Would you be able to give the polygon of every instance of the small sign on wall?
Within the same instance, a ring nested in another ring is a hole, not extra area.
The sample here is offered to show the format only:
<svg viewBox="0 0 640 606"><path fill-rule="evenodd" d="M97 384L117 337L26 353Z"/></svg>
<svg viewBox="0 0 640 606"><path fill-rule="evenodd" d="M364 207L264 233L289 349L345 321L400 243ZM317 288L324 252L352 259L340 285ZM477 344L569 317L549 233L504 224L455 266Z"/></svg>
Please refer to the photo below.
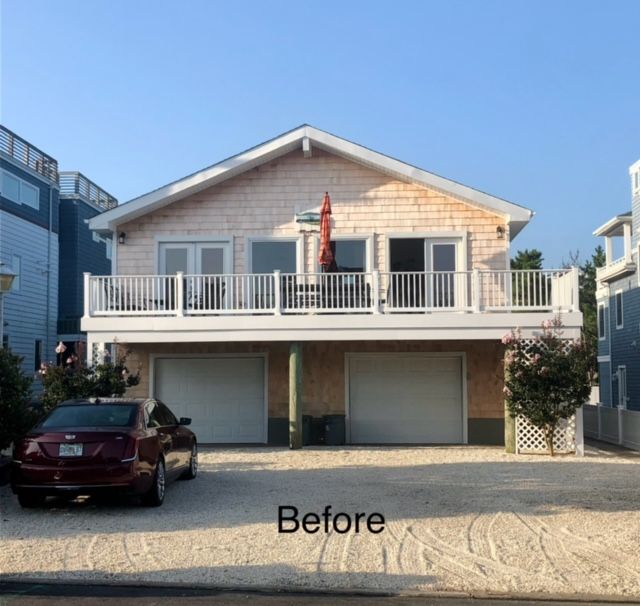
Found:
<svg viewBox="0 0 640 606"><path fill-rule="evenodd" d="M295 223L299 225L301 231L315 231L319 230L321 216L319 212L315 211L302 211L304 212L295 213L294 218Z"/></svg>

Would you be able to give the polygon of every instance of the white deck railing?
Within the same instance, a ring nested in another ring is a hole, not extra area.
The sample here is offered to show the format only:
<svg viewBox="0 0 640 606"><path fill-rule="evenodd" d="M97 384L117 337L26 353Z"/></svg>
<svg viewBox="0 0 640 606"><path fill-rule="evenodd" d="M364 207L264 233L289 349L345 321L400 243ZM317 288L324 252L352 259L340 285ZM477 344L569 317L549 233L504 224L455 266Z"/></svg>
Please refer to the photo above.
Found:
<svg viewBox="0 0 640 606"><path fill-rule="evenodd" d="M166 275L93 276L85 273L85 316L163 316L267 314L316 314L468 312L550 311L565 312L578 310L578 277L577 268L563 270L434 272L404 272L314 273L294 274L275 272L271 274Z"/></svg>

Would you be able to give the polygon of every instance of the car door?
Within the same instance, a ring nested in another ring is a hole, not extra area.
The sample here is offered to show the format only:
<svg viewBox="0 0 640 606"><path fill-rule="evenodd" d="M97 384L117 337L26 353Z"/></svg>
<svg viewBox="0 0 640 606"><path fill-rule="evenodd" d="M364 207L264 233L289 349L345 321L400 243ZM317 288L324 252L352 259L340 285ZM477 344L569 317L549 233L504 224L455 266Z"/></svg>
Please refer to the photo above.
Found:
<svg viewBox="0 0 640 606"><path fill-rule="evenodd" d="M159 441L161 450L164 456L166 472L169 476L175 474L179 466L179 455L175 443L175 428L171 427L170 423L171 419L167 417L157 401L151 400L145 406L145 415L147 419L147 428L155 430Z"/></svg>
<svg viewBox="0 0 640 606"><path fill-rule="evenodd" d="M177 466L182 467L188 466L190 461L191 446L190 433L185 427L179 425L178 420L168 407L163 403L159 401L159 406L162 412L163 417L169 422L172 432L174 448L177 460Z"/></svg>

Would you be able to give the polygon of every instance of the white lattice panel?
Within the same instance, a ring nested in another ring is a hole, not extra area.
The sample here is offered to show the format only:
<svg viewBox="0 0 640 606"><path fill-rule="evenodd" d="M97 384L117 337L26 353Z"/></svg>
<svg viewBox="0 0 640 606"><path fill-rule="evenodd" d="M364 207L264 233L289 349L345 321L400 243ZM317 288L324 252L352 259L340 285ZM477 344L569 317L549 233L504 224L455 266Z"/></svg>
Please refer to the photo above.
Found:
<svg viewBox="0 0 640 606"><path fill-rule="evenodd" d="M543 431L533 425L525 417L518 417L516 421L516 453L548 453ZM571 453L576 451L576 426L575 415L569 419L561 421L556 428L554 434L554 452L561 453ZM534 342L538 348L540 344L531 339L525 339L523 343L523 350L528 359L532 359L535 351ZM572 341L565 340L565 350L569 350L572 346Z"/></svg>
<svg viewBox="0 0 640 606"><path fill-rule="evenodd" d="M534 426L525 417L518 417L516 423L516 453L547 453L548 451L544 436L543 430ZM576 426L575 415L569 419L560 421L555 430L554 435L554 452L559 454L564 453L572 453L576 451Z"/></svg>

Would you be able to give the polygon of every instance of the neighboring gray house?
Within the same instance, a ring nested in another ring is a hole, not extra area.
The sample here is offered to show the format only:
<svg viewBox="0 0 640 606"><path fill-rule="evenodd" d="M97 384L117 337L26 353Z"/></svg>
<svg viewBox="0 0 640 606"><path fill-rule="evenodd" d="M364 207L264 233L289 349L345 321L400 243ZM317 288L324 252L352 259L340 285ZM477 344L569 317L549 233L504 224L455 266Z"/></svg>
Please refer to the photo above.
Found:
<svg viewBox="0 0 640 606"><path fill-rule="evenodd" d="M4 319L3 344L24 358L24 371L35 374L42 362L53 358L56 344L56 325L58 310L59 193L57 161L11 131L0 125L0 261L16 274L12 291L4 296Z"/></svg>
<svg viewBox="0 0 640 606"><path fill-rule="evenodd" d="M640 273L637 266L640 261L640 159L629 168L632 190L632 211L615 216L595 231L595 235L604 237L606 244L606 265L597 271L598 328L599 340L598 356L600 380L600 400L604 405L640 411ZM621 257L616 252L615 243L622 239Z"/></svg>
<svg viewBox="0 0 640 606"><path fill-rule="evenodd" d="M64 342L67 348L65 357L74 352L84 359L86 353L80 344L86 342L86 335L80 331L80 320L83 314L83 272L101 275L111 274L112 240L89 230L88 220L105 211L117 206L117 200L82 174L78 172L64 172L59 173L60 195L59 223L60 232L58 311L58 340Z"/></svg>
<svg viewBox="0 0 640 606"><path fill-rule="evenodd" d="M104 275L111 273L111 240L89 231L88 220L118 204L116 199L78 172L59 172L57 161L5 127L0 125L0 158L1 176L0 203L0 261L17 275L11 292L4 297L4 344L24 358L24 371L35 374L43 362L56 360L55 346L61 339L67 346L66 356L75 352L84 357L78 343L87 340L81 331L83 271Z"/></svg>

